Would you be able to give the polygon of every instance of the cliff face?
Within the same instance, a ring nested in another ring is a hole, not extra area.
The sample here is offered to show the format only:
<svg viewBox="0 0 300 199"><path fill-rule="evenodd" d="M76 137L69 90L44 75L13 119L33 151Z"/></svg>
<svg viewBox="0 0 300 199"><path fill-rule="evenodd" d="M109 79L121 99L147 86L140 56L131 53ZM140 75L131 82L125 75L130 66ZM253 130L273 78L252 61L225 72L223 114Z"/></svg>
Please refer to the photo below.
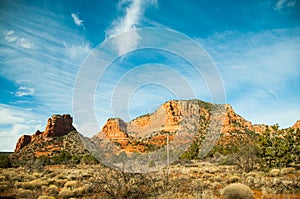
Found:
<svg viewBox="0 0 300 199"><path fill-rule="evenodd" d="M50 119L49 117L48 122L45 130L42 134L46 137L57 137L62 136L66 134L75 129L72 125L73 119L69 114L66 114L62 115L53 115Z"/></svg>
<svg viewBox="0 0 300 199"><path fill-rule="evenodd" d="M31 142L31 136L29 135L23 135L18 139L15 150L13 151L16 152L17 152L21 149L27 145Z"/></svg>
<svg viewBox="0 0 300 199"><path fill-rule="evenodd" d="M44 132L40 132L38 129L35 134L31 135L24 135L18 139L15 150L16 153L24 147L28 145L35 140L37 140L41 138L58 137L68 134L71 131L76 129L72 126L72 118L69 114L65 114L63 115L53 115L50 119L49 117L47 125Z"/></svg>
<svg viewBox="0 0 300 199"><path fill-rule="evenodd" d="M119 119L109 119L96 137L108 138L115 143L119 143L124 150L133 147L132 141L138 140L144 146L152 145L161 147L166 144L166 138L168 133L170 140L174 139L176 133L185 130L195 131L194 134L198 137L202 137L199 134L205 135L208 129L208 126L211 125L210 131L220 131L221 136L218 142L220 144L229 144L233 139L235 143L240 141L238 140L248 140L248 133L260 133L265 130L266 126L262 125L254 125L237 114L234 111L230 105L216 105L198 100L184 100L178 101L172 100L163 104L154 113L141 116L126 123ZM219 123L219 127L214 127L215 123Z"/></svg>

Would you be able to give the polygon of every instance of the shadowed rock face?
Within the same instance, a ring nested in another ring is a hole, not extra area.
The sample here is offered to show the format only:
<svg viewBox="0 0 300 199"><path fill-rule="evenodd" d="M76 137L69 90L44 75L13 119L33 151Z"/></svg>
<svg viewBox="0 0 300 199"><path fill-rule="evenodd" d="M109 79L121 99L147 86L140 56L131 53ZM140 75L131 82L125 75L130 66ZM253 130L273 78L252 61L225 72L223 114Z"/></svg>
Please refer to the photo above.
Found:
<svg viewBox="0 0 300 199"><path fill-rule="evenodd" d="M69 114L66 114L62 115L53 115L50 119L49 117L48 122L44 132L40 132L38 129L35 134L31 135L24 135L18 139L16 146L15 151L16 152L17 152L29 144L33 141L38 139L41 137L59 137L67 134L71 131L76 129L72 126L72 118Z"/></svg>

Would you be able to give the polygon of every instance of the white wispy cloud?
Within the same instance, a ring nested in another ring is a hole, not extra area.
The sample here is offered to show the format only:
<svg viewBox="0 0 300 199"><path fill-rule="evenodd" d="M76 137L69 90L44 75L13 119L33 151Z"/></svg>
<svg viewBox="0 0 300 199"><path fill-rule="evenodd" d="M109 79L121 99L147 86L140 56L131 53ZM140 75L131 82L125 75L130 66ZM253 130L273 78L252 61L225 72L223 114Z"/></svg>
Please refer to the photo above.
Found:
<svg viewBox="0 0 300 199"><path fill-rule="evenodd" d="M274 9L278 11L284 8L293 7L296 5L297 1L295 0L278 0L278 2L276 4Z"/></svg>
<svg viewBox="0 0 300 199"><path fill-rule="evenodd" d="M298 51L300 47L300 39L299 35L300 29L285 29L273 30L255 33L227 32L215 34L209 38L200 40L215 61L221 73L224 83L227 95L227 102L233 105L233 106L239 114L256 123L265 123L270 124L279 123L280 126L285 127L291 126L300 116L299 92L295 92L300 74L300 59L298 55Z"/></svg>
<svg viewBox="0 0 300 199"><path fill-rule="evenodd" d="M35 120L41 116L34 112L27 109L19 108L15 106L6 105L4 104L0 104L0 132L1 146L0 151L13 151L17 141L20 136L24 134L33 134L37 130L43 131L46 123L46 119L45 121Z"/></svg>
<svg viewBox="0 0 300 199"><path fill-rule="evenodd" d="M125 32L136 29L136 27L141 24L140 23L143 17L145 9L149 6L153 5L157 5L157 1L155 0L121 0L119 3L119 8L121 9L125 9L125 15L117 19L112 22L112 26L107 30L106 31L107 37L112 37ZM139 39L139 35L135 32L130 33L132 34L125 34L121 36L123 37L117 37L115 43L116 46L120 55L135 48L137 46Z"/></svg>
<svg viewBox="0 0 300 199"><path fill-rule="evenodd" d="M80 27L85 28L84 25L84 21L78 17L78 14L72 13L71 16L75 24Z"/></svg>
<svg viewBox="0 0 300 199"><path fill-rule="evenodd" d="M89 43L83 42L81 44L77 44L67 45L66 41L65 43L64 41L63 44L65 48L65 52L68 57L72 60L77 61L79 62L84 60L84 59L92 50L92 49Z"/></svg>
<svg viewBox="0 0 300 199"><path fill-rule="evenodd" d="M15 94L15 96L20 97L27 96L29 96L35 93L33 92L36 91L32 88L29 88L22 86L21 87L20 86Z"/></svg>
<svg viewBox="0 0 300 199"><path fill-rule="evenodd" d="M13 43L18 46L26 49L35 49L36 47L36 45L31 41L27 38L23 37L20 36L15 33L15 31L12 30L4 32L4 39L9 43Z"/></svg>
<svg viewBox="0 0 300 199"><path fill-rule="evenodd" d="M68 113L72 114L72 99L73 85L76 78L76 74L81 64L90 50L90 46L83 36L74 31L61 20L63 17L62 13L53 13L46 9L25 4L21 2L14 2L9 9L1 9L1 20L9 22L8 28L0 31L4 34L0 39L0 53L1 57L0 62L1 68L0 75L4 77L15 84L18 89L12 94L13 98L4 106L5 112L0 114L0 140L1 150L7 149L12 150L18 138L23 134L32 134L38 129L44 128L47 119L53 114L61 114ZM15 10L21 7L25 12L16 12ZM31 95L29 104L25 97ZM40 122L44 124L39 128ZM35 48L27 49L34 45ZM42 16L43 22L40 21Z"/></svg>

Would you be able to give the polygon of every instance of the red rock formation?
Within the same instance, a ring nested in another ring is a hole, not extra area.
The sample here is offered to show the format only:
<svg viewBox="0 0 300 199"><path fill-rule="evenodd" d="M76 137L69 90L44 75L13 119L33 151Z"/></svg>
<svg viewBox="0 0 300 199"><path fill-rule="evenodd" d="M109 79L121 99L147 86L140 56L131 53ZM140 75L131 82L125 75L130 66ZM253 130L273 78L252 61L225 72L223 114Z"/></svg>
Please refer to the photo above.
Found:
<svg viewBox="0 0 300 199"><path fill-rule="evenodd" d="M128 143L128 134L124 132L126 132L126 128L127 124L122 120L118 118L109 118L103 127L101 132L95 136L101 139L109 139L113 142L121 144L122 147L125 147Z"/></svg>
<svg viewBox="0 0 300 199"><path fill-rule="evenodd" d="M66 134L75 129L72 125L72 118L69 114L66 114L62 115L53 115L50 119L49 117L48 122L44 132L43 133L44 136L47 137L57 137L62 136Z"/></svg>
<svg viewBox="0 0 300 199"><path fill-rule="evenodd" d="M40 132L38 129L33 135L24 135L18 139L15 150L15 152L17 152L24 147L29 144L34 140L39 139L40 136L45 137L57 137L62 136L67 134L71 131L76 129L72 126L72 118L69 114L65 114L63 115L53 115L50 119L49 117L48 122L44 132Z"/></svg>
<svg viewBox="0 0 300 199"><path fill-rule="evenodd" d="M291 127L295 129L300 129L300 120L295 121L297 122Z"/></svg>
<svg viewBox="0 0 300 199"><path fill-rule="evenodd" d="M15 152L19 151L21 149L25 146L29 144L31 141L31 136L29 135L25 135L21 136L18 140L16 145Z"/></svg>
<svg viewBox="0 0 300 199"><path fill-rule="evenodd" d="M148 136L148 139L144 140L142 144L153 145L160 147L166 144L166 134L161 134L158 132L167 132L171 134L186 129L191 129L198 130L194 126L199 124L199 118L202 118L201 122L207 121L207 125L211 125L213 131L221 131L221 143L225 144L234 138L237 139L236 134L230 132L237 132L240 137L247 139L249 131L260 133L267 127L264 125L254 125L234 112L233 108L229 105L215 105L195 100L182 100L180 101L172 100L163 104L158 110L151 114L147 114L139 117L127 123L126 123L120 119L109 119L103 127L101 132L95 137L107 138L111 140L112 142L120 144L122 149L128 152L131 152L135 150L134 142L129 142L130 139L142 139ZM217 125L213 123L217 121L216 120L221 122ZM202 128L205 128L206 124L202 124ZM213 121L211 121L211 117L215 117ZM152 134L155 132L159 134Z"/></svg>

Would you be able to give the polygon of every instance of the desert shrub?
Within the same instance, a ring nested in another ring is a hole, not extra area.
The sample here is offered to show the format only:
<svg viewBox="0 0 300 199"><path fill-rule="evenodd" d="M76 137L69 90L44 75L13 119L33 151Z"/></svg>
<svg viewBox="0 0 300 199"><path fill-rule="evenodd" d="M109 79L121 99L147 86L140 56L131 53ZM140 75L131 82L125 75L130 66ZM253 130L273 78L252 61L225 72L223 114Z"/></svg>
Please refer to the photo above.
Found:
<svg viewBox="0 0 300 199"><path fill-rule="evenodd" d="M253 171L255 168L256 170L256 165L260 163L259 155L259 151L257 146L253 143L250 143L243 145L239 148L237 153L233 154L233 163L238 166L243 170L246 172Z"/></svg>
<svg viewBox="0 0 300 199"><path fill-rule="evenodd" d="M37 179L29 182L32 188L33 189L38 188L42 188L40 187L48 185L48 182L40 179Z"/></svg>
<svg viewBox="0 0 300 199"><path fill-rule="evenodd" d="M51 196L39 196L38 199L55 199L55 197Z"/></svg>
<svg viewBox="0 0 300 199"><path fill-rule="evenodd" d="M50 163L50 158L46 157L48 156L43 155L39 157L36 159L37 162L43 165L49 165Z"/></svg>
<svg viewBox="0 0 300 199"><path fill-rule="evenodd" d="M280 170L278 169L272 169L269 171L269 175L273 177L276 177L280 175Z"/></svg>
<svg viewBox="0 0 300 199"><path fill-rule="evenodd" d="M247 176L249 177L246 177L246 181L248 185L250 184L251 185L255 183L255 178L251 176Z"/></svg>
<svg viewBox="0 0 300 199"><path fill-rule="evenodd" d="M50 185L47 189L48 195L53 196L57 196L59 192L58 189L58 187L54 185Z"/></svg>
<svg viewBox="0 0 300 199"><path fill-rule="evenodd" d="M294 174L296 171L296 169L292 167L285 167L287 168L282 168L281 170L281 174L286 175L290 174Z"/></svg>
<svg viewBox="0 0 300 199"><path fill-rule="evenodd" d="M3 154L0 154L0 168L8 168L12 167L11 162L8 156Z"/></svg>
<svg viewBox="0 0 300 199"><path fill-rule="evenodd" d="M85 195L83 194L88 194L93 192L93 191L92 187L88 185L84 185L84 186L76 188L73 190L74 194L74 196L79 197Z"/></svg>
<svg viewBox="0 0 300 199"><path fill-rule="evenodd" d="M229 184L234 183L241 182L241 178L238 176L232 176L228 179L227 180L226 182Z"/></svg>
<svg viewBox="0 0 300 199"><path fill-rule="evenodd" d="M278 129L278 125L274 125L259 136L257 140L257 145L259 149L259 155L263 161L265 168L281 168L286 167L292 163L296 164L300 162L300 129L296 130L292 128L280 130Z"/></svg>
<svg viewBox="0 0 300 199"><path fill-rule="evenodd" d="M144 198L153 192L149 191L153 188L154 183L150 175L142 174L128 173L121 170L116 170L108 168L100 172L106 174L99 176L91 180L90 180L93 191L97 192L101 192L106 194L106 199L107 197L116 198Z"/></svg>
<svg viewBox="0 0 300 199"><path fill-rule="evenodd" d="M54 185L56 185L58 187L63 187L67 181L66 179L58 179L54 181Z"/></svg>
<svg viewBox="0 0 300 199"><path fill-rule="evenodd" d="M254 199L254 195L251 189L247 186L243 184L238 183L234 183L227 186L222 190L222 194L225 199Z"/></svg>
<svg viewBox="0 0 300 199"><path fill-rule="evenodd" d="M1 182L0 185L0 193L9 189L9 184L5 182Z"/></svg>
<svg viewBox="0 0 300 199"><path fill-rule="evenodd" d="M197 141L194 141L189 147L180 157L181 160L188 160L197 159L199 154L199 146Z"/></svg>
<svg viewBox="0 0 300 199"><path fill-rule="evenodd" d="M31 190L35 189L39 189L43 186L48 185L48 183L49 182L45 181L39 179L35 179L37 180L33 180L28 182L16 182L15 185L17 188L29 189Z"/></svg>
<svg viewBox="0 0 300 199"><path fill-rule="evenodd" d="M65 164L69 163L69 162L72 157L69 153L63 150L63 151L60 152L59 155L55 156L52 158L52 162L55 164Z"/></svg>
<svg viewBox="0 0 300 199"><path fill-rule="evenodd" d="M97 159L93 156L89 155L86 155L82 157L80 161L81 164L95 164L99 163Z"/></svg>
<svg viewBox="0 0 300 199"><path fill-rule="evenodd" d="M26 190L21 188L16 190L16 194L18 197L19 198L35 198L34 195L33 191L29 190Z"/></svg>
<svg viewBox="0 0 300 199"><path fill-rule="evenodd" d="M59 193L58 197L59 196L61 198L69 198L74 196L74 194L71 190L67 188L63 188Z"/></svg>
<svg viewBox="0 0 300 199"><path fill-rule="evenodd" d="M81 160L81 157L76 155L72 156L72 157L70 161L71 164L79 164Z"/></svg>
<svg viewBox="0 0 300 199"><path fill-rule="evenodd" d="M78 186L79 184L79 182L77 181L69 181L65 183L64 187L70 188L72 190Z"/></svg>

